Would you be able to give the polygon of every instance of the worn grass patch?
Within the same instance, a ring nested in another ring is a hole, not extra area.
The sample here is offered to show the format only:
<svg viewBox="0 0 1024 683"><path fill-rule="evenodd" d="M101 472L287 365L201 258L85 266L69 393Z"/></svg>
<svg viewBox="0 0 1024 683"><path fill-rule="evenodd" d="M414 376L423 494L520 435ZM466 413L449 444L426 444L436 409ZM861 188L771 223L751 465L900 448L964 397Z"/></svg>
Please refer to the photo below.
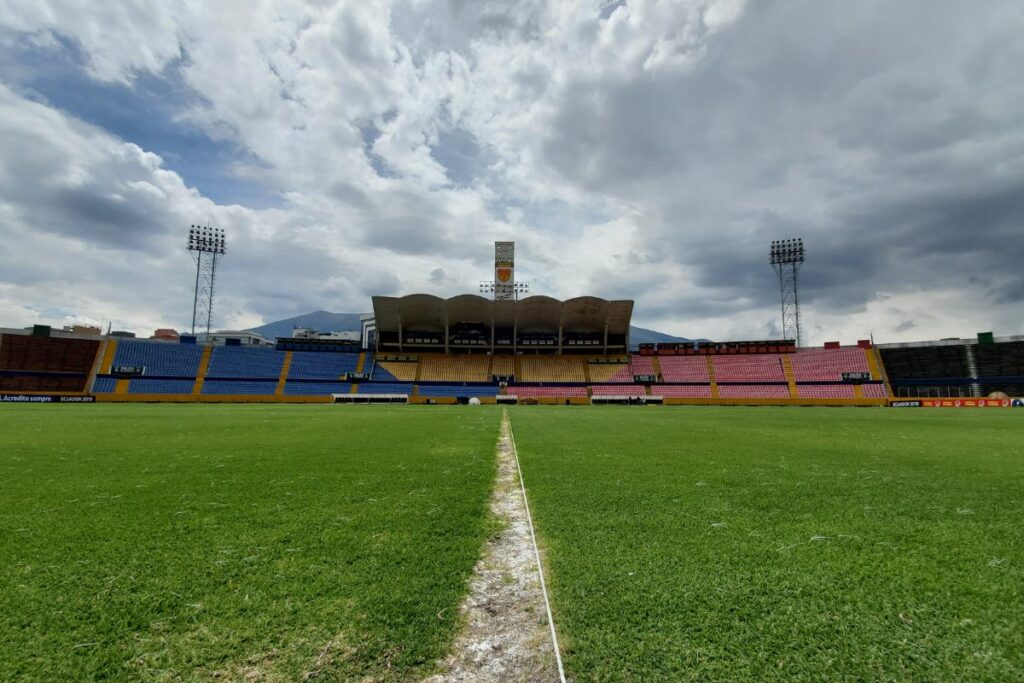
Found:
<svg viewBox="0 0 1024 683"><path fill-rule="evenodd" d="M10 406L0 409L3 439L0 458L0 680L130 679L135 680L297 680L311 675L328 679L401 679L428 671L453 641L460 598L486 535L494 531L487 512L500 414L496 409L457 410L342 406L89 405L85 406Z"/></svg>
<svg viewBox="0 0 1024 683"><path fill-rule="evenodd" d="M755 408L547 408L542 406L509 409L537 528L546 549L555 613L570 675L577 680L940 680L1003 681L1024 679L1024 413L914 410Z"/></svg>

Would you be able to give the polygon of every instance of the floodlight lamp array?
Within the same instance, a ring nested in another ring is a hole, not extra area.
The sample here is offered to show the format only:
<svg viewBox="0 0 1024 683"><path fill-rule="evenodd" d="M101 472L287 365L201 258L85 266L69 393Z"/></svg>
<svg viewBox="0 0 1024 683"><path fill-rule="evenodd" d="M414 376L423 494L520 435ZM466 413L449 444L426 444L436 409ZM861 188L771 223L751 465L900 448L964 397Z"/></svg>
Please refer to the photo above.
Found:
<svg viewBox="0 0 1024 683"><path fill-rule="evenodd" d="M778 264L801 263L805 261L805 250L802 238L794 238L796 239L775 240L771 242L770 251L770 263L774 265Z"/></svg>
<svg viewBox="0 0 1024 683"><path fill-rule="evenodd" d="M188 250L193 251L223 255L226 251L226 238L223 229L213 228L207 226L191 225L189 230L187 246Z"/></svg>

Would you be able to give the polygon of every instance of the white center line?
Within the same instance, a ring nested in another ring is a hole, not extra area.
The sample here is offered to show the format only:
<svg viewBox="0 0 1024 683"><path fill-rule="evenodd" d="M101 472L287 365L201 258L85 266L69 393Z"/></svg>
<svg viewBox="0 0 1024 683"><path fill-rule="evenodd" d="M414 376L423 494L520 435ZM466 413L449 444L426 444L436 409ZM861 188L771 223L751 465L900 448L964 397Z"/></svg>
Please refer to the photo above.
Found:
<svg viewBox="0 0 1024 683"><path fill-rule="evenodd" d="M504 418L507 423L512 451L516 462L516 466L519 476L526 514L539 574L542 591L556 659L560 682L566 683L566 678L561 656L548 593L544 576L544 572L538 547L524 480L511 423L507 410L503 408Z"/></svg>

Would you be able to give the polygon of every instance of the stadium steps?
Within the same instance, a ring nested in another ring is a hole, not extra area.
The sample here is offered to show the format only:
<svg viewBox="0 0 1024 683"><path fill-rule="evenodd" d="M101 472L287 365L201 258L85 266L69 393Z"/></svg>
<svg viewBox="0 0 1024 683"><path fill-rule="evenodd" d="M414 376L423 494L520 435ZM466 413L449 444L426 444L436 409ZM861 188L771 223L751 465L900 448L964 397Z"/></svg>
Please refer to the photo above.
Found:
<svg viewBox="0 0 1024 683"><path fill-rule="evenodd" d="M286 351L277 385L275 389L274 396L280 396L284 395L285 386L292 362L293 356L293 351Z"/></svg>
<svg viewBox="0 0 1024 683"><path fill-rule="evenodd" d="M854 384L853 387L854 398L861 399L859 398L864 398L863 389L862 384Z"/></svg>
<svg viewBox="0 0 1024 683"><path fill-rule="evenodd" d="M783 368L791 399L799 396L797 389L795 375L792 366L791 358L789 354L783 354L782 357Z"/></svg>
<svg viewBox="0 0 1024 683"><path fill-rule="evenodd" d="M352 383L350 387L350 394L354 394L358 393L359 384L357 383Z"/></svg>
<svg viewBox="0 0 1024 683"><path fill-rule="evenodd" d="M204 348L200 361L192 391L192 395L201 395L204 382L210 362L213 350L213 345L207 345Z"/></svg>
<svg viewBox="0 0 1024 683"><path fill-rule="evenodd" d="M893 394L888 375L883 362L878 348L873 346L864 350L872 379L878 379L882 380L887 394L890 398Z"/></svg>
<svg viewBox="0 0 1024 683"><path fill-rule="evenodd" d="M107 363L107 372L109 372L109 368L112 361L113 355L108 358L108 349L111 344L117 345L115 340L104 340L101 344L95 357L90 373L84 386L87 391L91 391L96 379L97 375L103 372L104 363Z"/></svg>
<svg viewBox="0 0 1024 683"><path fill-rule="evenodd" d="M366 360L366 352L360 352L355 371L357 373L363 373L364 371Z"/></svg>
<svg viewBox="0 0 1024 683"><path fill-rule="evenodd" d="M664 382L659 357L656 355L652 357L652 365L654 369L658 382Z"/></svg>
<svg viewBox="0 0 1024 683"><path fill-rule="evenodd" d="M118 342L114 339L109 339L106 343L99 371L100 374L109 374L112 367L113 360L115 356Z"/></svg>
<svg viewBox="0 0 1024 683"><path fill-rule="evenodd" d="M417 359L413 381L414 383L418 383L421 380L423 363L422 362L423 357L419 356ZM412 392L417 393L415 384Z"/></svg>
<svg viewBox="0 0 1024 683"><path fill-rule="evenodd" d="M493 354L488 356L488 360L487 375L488 381L492 381L494 374L494 358Z"/></svg>
<svg viewBox="0 0 1024 683"><path fill-rule="evenodd" d="M711 355L705 357L706 366L711 390L711 396L714 398L719 398L719 393L718 386L715 373Z"/></svg>
<svg viewBox="0 0 1024 683"><path fill-rule="evenodd" d="M118 395L127 395L129 392L129 387L130 379L117 379L115 387L114 393Z"/></svg>
<svg viewBox="0 0 1024 683"><path fill-rule="evenodd" d="M588 397L592 396L592 392L590 388L589 388L592 382L591 378L590 369L590 363L586 362L584 365L584 376L586 383L588 386Z"/></svg>

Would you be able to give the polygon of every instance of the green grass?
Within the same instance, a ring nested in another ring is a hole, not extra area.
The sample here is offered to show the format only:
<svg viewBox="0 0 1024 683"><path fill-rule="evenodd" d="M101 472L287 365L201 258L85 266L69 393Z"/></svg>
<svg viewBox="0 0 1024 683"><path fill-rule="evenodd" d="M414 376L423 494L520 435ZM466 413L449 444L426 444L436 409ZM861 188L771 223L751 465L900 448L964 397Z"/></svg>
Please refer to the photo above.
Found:
<svg viewBox="0 0 1024 683"><path fill-rule="evenodd" d="M232 680L298 680L309 671L320 671L320 680L404 679L430 671L434 660L446 653L458 624L458 604L488 529L487 502L494 473L494 448L499 422L498 410L451 411L400 407L137 405L6 406L0 412L0 680L208 680L216 676Z"/></svg>
<svg viewBox="0 0 1024 683"><path fill-rule="evenodd" d="M1002 411L752 408L567 408L523 407L509 410L538 531L546 550L555 614L570 676L579 681L727 680L732 681L803 680L1024 681L1024 411Z"/></svg>

